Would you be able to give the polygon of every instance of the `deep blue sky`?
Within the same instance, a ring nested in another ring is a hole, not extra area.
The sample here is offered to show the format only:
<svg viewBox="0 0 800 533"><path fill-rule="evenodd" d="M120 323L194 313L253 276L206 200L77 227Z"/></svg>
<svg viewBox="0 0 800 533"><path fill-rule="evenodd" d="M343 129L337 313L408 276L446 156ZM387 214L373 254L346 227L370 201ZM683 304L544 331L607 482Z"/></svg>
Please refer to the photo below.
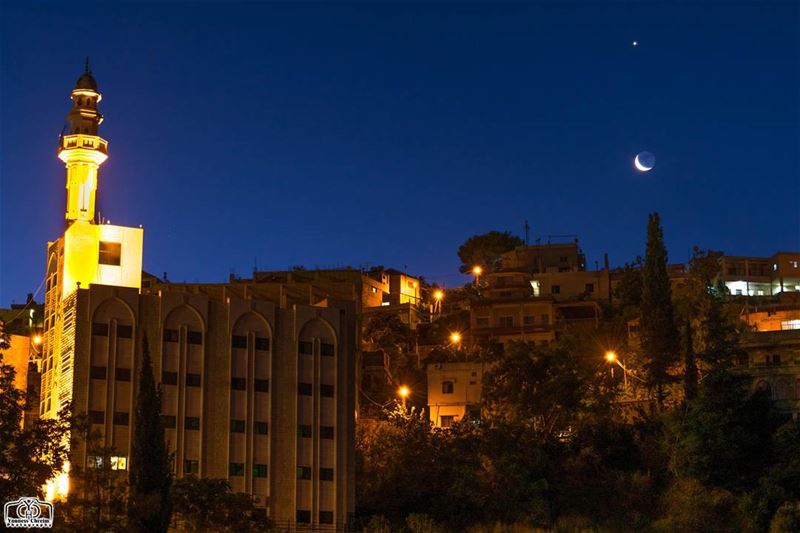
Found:
<svg viewBox="0 0 800 533"><path fill-rule="evenodd" d="M591 267L607 250L614 265L643 253L647 212L661 212L671 261L684 261L692 244L736 254L764 255L800 248L800 12L797 3L598 2L499 4L262 4L258 3L0 4L0 104L1 237L0 305L22 300L43 278L46 242L62 233L66 175L54 149L70 104L68 96L88 54L103 97L101 135L110 141L110 159L101 169L100 209L114 224L145 225L145 269L178 281L223 281L232 269L247 276L257 256L259 269L345 265L384 264L458 284L456 247L470 235L496 228L520 233L527 218L533 236L577 233ZM632 170L632 157L642 149L655 153L658 167L646 175Z"/></svg>

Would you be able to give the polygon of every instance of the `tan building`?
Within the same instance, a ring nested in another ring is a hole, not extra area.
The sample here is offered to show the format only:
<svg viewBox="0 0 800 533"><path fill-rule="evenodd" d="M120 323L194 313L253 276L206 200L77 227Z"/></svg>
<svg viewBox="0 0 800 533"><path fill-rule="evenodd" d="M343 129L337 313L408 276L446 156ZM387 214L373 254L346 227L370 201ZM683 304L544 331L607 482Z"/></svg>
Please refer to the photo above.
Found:
<svg viewBox="0 0 800 533"><path fill-rule="evenodd" d="M722 255L719 260L720 266L719 280L723 281L732 296L770 296L785 292L800 292L800 252L778 252L771 257L752 257L730 256Z"/></svg>
<svg viewBox="0 0 800 533"><path fill-rule="evenodd" d="M93 211L98 166L107 156L107 142L96 136L100 118L95 105L101 100L96 83L87 69L72 93L74 107L69 116L70 134L62 138L60 157L67 163L67 228L65 234L48 246L41 414L51 418L69 401L75 412L86 412L92 425L103 433L104 445L116 448L111 467L127 471L135 422L133 415L143 339L148 338L155 376L163 391L162 409L169 448L175 453L175 476L195 475L229 479L234 491L252 494L256 505L280 524L298 524L300 529L351 522L354 509L354 450L356 301L314 291L312 287L281 283L171 284L141 273L142 229L98 224ZM96 462L79 442L71 451L73 468L91 468ZM68 470L51 483L47 494L54 499L70 491Z"/></svg>
<svg viewBox="0 0 800 533"><path fill-rule="evenodd" d="M779 296L766 299L759 299L756 304L744 306L740 318L750 326L750 331L742 335L742 347L747 355L739 364L739 369L752 377L754 389L763 389L768 391L780 409L790 413L795 417L800 416L800 293L783 292Z"/></svg>
<svg viewBox="0 0 800 533"><path fill-rule="evenodd" d="M467 362L463 363L436 363L427 365L428 399L428 411L431 422L437 427L447 428L466 417L475 420L480 420L481 415L480 411L483 375L487 367L485 363Z"/></svg>

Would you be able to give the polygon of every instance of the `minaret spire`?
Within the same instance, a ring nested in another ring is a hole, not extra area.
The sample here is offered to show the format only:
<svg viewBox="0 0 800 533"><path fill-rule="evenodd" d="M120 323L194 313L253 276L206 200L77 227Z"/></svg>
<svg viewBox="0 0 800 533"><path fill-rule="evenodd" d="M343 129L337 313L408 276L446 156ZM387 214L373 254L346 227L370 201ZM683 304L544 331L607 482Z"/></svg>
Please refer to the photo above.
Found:
<svg viewBox="0 0 800 533"><path fill-rule="evenodd" d="M65 216L68 225L76 221L92 222L95 218L95 195L97 187L97 178L99 166L107 159L107 141L98 136L98 129L104 117L96 109L103 96L98 91L97 83L91 74L89 60L87 55L84 73L79 77L70 95L74 105L67 115L67 131L61 135L58 156L66 165L67 173L67 207Z"/></svg>

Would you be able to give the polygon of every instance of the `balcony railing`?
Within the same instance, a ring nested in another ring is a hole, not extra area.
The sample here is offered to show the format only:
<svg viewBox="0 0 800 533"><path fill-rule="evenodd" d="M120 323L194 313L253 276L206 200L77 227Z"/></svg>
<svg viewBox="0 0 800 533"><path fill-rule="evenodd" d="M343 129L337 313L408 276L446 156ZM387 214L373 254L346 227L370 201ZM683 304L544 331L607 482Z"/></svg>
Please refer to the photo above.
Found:
<svg viewBox="0 0 800 533"><path fill-rule="evenodd" d="M108 142L100 137L90 135L76 134L62 136L61 145L61 149L84 149L97 150L107 155L107 150Z"/></svg>

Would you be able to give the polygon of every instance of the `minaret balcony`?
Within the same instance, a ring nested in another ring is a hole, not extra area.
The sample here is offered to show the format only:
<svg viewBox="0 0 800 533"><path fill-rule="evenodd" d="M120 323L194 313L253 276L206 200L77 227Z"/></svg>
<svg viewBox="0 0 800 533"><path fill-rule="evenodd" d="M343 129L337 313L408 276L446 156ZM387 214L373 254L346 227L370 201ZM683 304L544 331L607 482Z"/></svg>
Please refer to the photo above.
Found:
<svg viewBox="0 0 800 533"><path fill-rule="evenodd" d="M63 135L61 139L61 143L59 147L59 158L66 162L68 159L72 159L71 154L82 155L100 163L108 157L108 142L98 136L83 134L74 134L70 135Z"/></svg>

